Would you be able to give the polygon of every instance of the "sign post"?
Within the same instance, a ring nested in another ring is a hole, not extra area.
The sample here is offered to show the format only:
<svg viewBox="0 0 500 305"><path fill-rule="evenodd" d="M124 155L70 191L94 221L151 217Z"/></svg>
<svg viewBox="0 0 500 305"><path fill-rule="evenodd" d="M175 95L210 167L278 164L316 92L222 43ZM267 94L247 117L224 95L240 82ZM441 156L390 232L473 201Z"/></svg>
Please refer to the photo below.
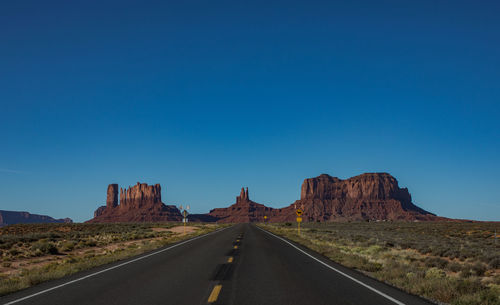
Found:
<svg viewBox="0 0 500 305"><path fill-rule="evenodd" d="M183 218L183 231L185 235L186 233L186 223L188 222L188 218L187 217L189 214L188 209L189 211L190 207L188 204L186 207L187 208L183 210L182 204L179 208L182 212Z"/></svg>
<svg viewBox="0 0 500 305"><path fill-rule="evenodd" d="M300 209L298 209L296 210L296 214L298 217L297 216L296 220L298 224L298 235L300 235L300 224L302 221L302 217L301 217L303 213L304 212Z"/></svg>

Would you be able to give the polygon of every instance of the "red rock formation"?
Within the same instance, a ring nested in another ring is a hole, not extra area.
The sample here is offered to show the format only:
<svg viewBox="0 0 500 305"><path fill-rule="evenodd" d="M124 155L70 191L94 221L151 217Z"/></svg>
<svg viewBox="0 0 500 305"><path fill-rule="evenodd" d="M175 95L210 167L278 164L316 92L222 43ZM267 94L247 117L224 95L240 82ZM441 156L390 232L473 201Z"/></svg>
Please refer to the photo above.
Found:
<svg viewBox="0 0 500 305"><path fill-rule="evenodd" d="M242 187L240 194L240 196L237 196L236 199L236 203L242 202L246 202L250 201L249 198L248 192L248 188L247 186L246 190Z"/></svg>
<svg viewBox="0 0 500 305"><path fill-rule="evenodd" d="M301 190L301 199L284 209L276 215L279 221L290 221L295 219L295 207L302 208L304 212L303 217L305 221L363 220L436 220L440 219L433 214L422 209L413 204L407 188L400 188L396 179L388 173L367 173L344 180L324 174L314 178L304 179Z"/></svg>
<svg viewBox="0 0 500 305"><path fill-rule="evenodd" d="M287 207L279 209L270 208L250 200L248 189L242 188L239 196L235 197L237 202L226 208L217 208L212 210L207 214L193 214L188 218L193 221L246 222L263 222L265 215L272 222L295 221L296 217L295 210L300 207L304 212L302 216L303 221L337 221L360 220L403 220L407 221L422 220L450 220L445 218L438 217L418 207L412 203L411 196L406 188L400 188L396 179L387 173L368 173L344 180L324 174L314 178L305 179L302 185L300 200ZM161 189L159 184L153 186L139 183L130 189L120 189L119 205L116 204L118 186L114 184L108 187L108 196L107 205L97 209L91 222L127 222L150 221L180 221L182 217L176 206L166 206L161 201Z"/></svg>
<svg viewBox="0 0 500 305"><path fill-rule="evenodd" d="M107 206L100 206L99 208L94 211L94 218L95 218L103 214L104 211L106 210Z"/></svg>
<svg viewBox="0 0 500 305"><path fill-rule="evenodd" d="M207 214L210 218L218 221L224 223L258 222L264 222L264 216L269 216L273 209L252 201L250 200L248 192L248 188L242 188L239 196L236 197L236 203L232 205L227 208L217 208L212 210Z"/></svg>
<svg viewBox="0 0 500 305"><path fill-rule="evenodd" d="M117 206L118 204L118 184L110 184L108 187L107 192L107 196L106 207L109 208L113 208Z"/></svg>
<svg viewBox="0 0 500 305"><path fill-rule="evenodd" d="M118 184L110 184L108 187L106 205L98 208L94 213L94 218L88 221L93 223L104 222L143 222L180 221L182 217L178 209L173 205L166 205L161 202L161 187L159 184L153 185L142 184L138 182L135 186L124 189L120 188L120 195L119 200L120 204L118 204Z"/></svg>
<svg viewBox="0 0 500 305"><path fill-rule="evenodd" d="M248 188L246 191L242 188L240 195L236 199L236 203L227 208L212 209L208 215L222 222L245 222L264 221L264 215L268 216L268 221L275 222L295 221L296 217L295 210L300 207L304 212L302 216L304 221L337 221L360 220L404 220L408 221L419 220L446 220L448 219L439 217L416 206L412 202L411 196L406 188L400 188L396 179L388 173L368 173L344 180L324 174L314 178L304 179L301 190L301 199L287 207L279 209L270 208L252 201L248 198Z"/></svg>

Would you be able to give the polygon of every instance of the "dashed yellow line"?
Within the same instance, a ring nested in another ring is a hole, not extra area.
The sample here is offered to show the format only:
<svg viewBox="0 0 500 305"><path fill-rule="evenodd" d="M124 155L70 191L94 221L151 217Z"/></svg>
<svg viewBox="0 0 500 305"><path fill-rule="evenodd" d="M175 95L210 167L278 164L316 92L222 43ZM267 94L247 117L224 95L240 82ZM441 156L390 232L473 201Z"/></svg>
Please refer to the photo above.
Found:
<svg viewBox="0 0 500 305"><path fill-rule="evenodd" d="M228 263L232 263L234 259L233 257L229 257L227 261Z"/></svg>
<svg viewBox="0 0 500 305"><path fill-rule="evenodd" d="M208 303L213 303L218 300L217 299L221 290L222 286L223 285L216 285L213 289L208 299Z"/></svg>

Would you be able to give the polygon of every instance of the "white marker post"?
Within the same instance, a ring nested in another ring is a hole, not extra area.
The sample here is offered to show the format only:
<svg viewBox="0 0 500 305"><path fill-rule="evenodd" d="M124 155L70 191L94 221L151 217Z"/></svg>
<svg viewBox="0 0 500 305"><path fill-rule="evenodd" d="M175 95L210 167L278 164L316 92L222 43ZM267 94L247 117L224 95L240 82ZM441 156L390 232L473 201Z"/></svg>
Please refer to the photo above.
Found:
<svg viewBox="0 0 500 305"><path fill-rule="evenodd" d="M187 217L189 214L187 210L191 209L190 208L190 207L191 206L187 205L185 210L182 212L183 216L184 230L183 230L185 235L186 233L186 224L188 221Z"/></svg>

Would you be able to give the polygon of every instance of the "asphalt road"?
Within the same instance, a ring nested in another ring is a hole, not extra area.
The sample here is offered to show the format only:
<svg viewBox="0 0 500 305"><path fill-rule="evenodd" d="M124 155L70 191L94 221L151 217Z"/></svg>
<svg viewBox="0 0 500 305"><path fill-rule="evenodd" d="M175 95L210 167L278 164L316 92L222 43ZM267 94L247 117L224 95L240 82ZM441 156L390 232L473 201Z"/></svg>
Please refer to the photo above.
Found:
<svg viewBox="0 0 500 305"><path fill-rule="evenodd" d="M425 301L338 265L314 253L262 230L251 224L240 224L226 229L161 249L147 255L80 273L58 280L45 283L17 293L0 298L0 304L42 304L46 305L67 304L126 304L137 305L160 304L190 305L205 304L233 304L237 305L292 304L343 304L389 304L430 304Z"/></svg>

